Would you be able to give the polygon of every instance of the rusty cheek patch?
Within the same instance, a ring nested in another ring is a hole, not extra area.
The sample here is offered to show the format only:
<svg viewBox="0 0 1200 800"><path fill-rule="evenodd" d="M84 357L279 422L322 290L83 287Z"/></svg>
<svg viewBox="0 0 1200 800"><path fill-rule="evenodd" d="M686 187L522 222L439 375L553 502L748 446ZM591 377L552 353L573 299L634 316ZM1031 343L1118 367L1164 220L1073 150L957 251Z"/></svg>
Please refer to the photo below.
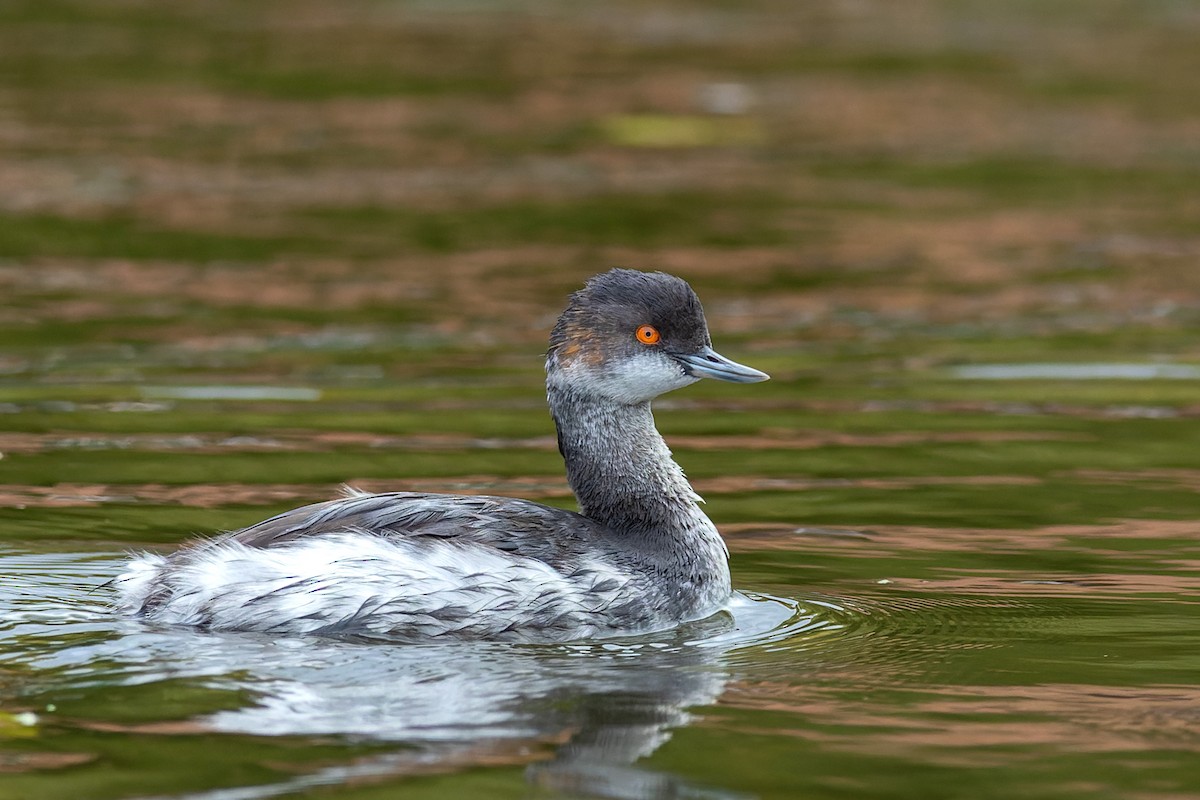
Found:
<svg viewBox="0 0 1200 800"><path fill-rule="evenodd" d="M604 360L603 349L595 336L577 329L568 329L565 341L555 350L560 366L568 366L579 364L590 366L597 366Z"/></svg>
<svg viewBox="0 0 1200 800"><path fill-rule="evenodd" d="M581 350L581 346L577 343L573 342L562 346L555 351L558 358L559 364L565 366L574 363Z"/></svg>

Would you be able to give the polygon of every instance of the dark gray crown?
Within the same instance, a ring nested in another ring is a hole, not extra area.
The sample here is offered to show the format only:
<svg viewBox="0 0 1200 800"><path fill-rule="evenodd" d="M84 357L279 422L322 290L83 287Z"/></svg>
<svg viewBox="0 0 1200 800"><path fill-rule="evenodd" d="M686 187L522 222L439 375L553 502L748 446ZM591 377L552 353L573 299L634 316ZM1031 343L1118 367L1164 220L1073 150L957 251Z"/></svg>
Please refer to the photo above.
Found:
<svg viewBox="0 0 1200 800"><path fill-rule="evenodd" d="M666 349L695 349L710 342L702 305L698 297L685 280L662 272L646 272L616 268L588 279L584 288L572 294L567 308L560 317L551 335L551 350L570 341L576 342L596 336L630 336L639 325L650 324L658 328Z"/></svg>

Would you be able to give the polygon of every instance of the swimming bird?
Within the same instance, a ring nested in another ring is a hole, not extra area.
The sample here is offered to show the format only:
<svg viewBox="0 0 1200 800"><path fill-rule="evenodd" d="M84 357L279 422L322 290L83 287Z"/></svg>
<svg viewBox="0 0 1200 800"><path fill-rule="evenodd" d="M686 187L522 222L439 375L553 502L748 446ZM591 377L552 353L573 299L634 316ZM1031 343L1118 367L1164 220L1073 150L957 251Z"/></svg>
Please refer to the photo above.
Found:
<svg viewBox="0 0 1200 800"><path fill-rule="evenodd" d="M659 630L713 614L729 600L731 590L727 548L653 422L651 400L704 378L741 383L768 380L767 374L725 358L713 349L701 303L686 281L664 273L615 269L593 277L574 294L552 330L545 366L547 397L568 479L579 505L578 513L516 498L404 492L370 494L349 490L347 496L294 509L238 531L193 543L170 555L136 555L116 581L118 610L153 623L213 630L417 640L451 638L528 641L560 641Z"/></svg>

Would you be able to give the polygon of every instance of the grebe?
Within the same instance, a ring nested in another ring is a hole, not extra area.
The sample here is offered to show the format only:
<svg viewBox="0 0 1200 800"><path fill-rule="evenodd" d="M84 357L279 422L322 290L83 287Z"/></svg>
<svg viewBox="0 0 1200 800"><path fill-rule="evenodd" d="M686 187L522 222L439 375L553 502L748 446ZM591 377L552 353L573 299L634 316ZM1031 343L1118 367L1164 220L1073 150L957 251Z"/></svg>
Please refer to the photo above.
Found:
<svg viewBox="0 0 1200 800"><path fill-rule="evenodd" d="M139 554L116 580L118 609L153 623L220 630L418 640L435 637L530 641L557 641L650 631L709 616L721 608L731 595L727 548L652 421L651 400L705 377L740 383L768 380L766 374L715 353L700 302L688 283L672 275L615 269L591 278L571 299L553 329L546 361L547 396L569 482L581 510L577 513L515 498L400 492L368 494L350 490L346 497L297 508L236 532L191 544L169 556Z"/></svg>

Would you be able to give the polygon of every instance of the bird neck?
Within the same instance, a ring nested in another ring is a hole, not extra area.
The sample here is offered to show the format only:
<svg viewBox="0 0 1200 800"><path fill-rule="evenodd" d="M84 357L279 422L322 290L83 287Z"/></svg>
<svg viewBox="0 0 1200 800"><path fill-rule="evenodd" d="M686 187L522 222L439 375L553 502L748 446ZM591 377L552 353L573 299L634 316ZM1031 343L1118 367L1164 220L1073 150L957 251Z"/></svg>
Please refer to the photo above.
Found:
<svg viewBox="0 0 1200 800"><path fill-rule="evenodd" d="M655 426L649 402L627 405L574 391L569 385L556 384L553 373L548 383L548 401L557 427L559 447L565 462L568 479L583 514L604 526L620 543L616 545L626 556L635 554L639 567L653 575L689 618L705 617L728 600L731 589L727 548L718 531L698 505L700 501Z"/></svg>
<svg viewBox="0 0 1200 800"><path fill-rule="evenodd" d="M550 383L547 396L558 434L559 448L565 462L568 480L584 514L616 532L651 538L670 537L712 525L696 504L700 501L655 426L649 402L629 406Z"/></svg>

